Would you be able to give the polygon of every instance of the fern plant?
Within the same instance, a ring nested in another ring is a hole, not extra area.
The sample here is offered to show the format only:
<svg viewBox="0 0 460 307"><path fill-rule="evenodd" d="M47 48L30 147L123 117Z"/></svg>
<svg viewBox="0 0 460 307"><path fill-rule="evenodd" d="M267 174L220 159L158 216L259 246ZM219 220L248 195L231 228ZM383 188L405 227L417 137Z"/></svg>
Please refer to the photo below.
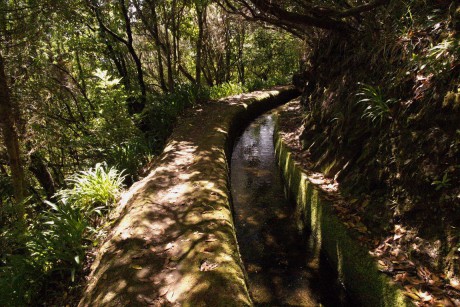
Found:
<svg viewBox="0 0 460 307"><path fill-rule="evenodd" d="M2 256L0 268L0 306L31 306L36 294L40 292L43 280L43 275L41 271L31 258L21 254L10 254Z"/></svg>
<svg viewBox="0 0 460 307"><path fill-rule="evenodd" d="M361 90L355 95L361 98L358 100L358 104L365 106L362 116L362 118L368 119L375 125L380 125L386 120L391 119L391 106L395 104L396 100L392 98L386 99L380 87L376 87L369 85L361 84Z"/></svg>
<svg viewBox="0 0 460 307"><path fill-rule="evenodd" d="M428 51L425 61L434 73L439 73L443 71L449 71L454 63L460 54L459 49L459 40L454 38L446 38L438 44L431 47Z"/></svg>
<svg viewBox="0 0 460 307"><path fill-rule="evenodd" d="M33 235L27 245L32 257L37 265L46 274L56 271L60 271L70 273L73 282L77 270L81 267L86 249L89 245L90 240L88 240L93 229L89 227L89 222L83 210L68 203L55 204L50 202L46 202L51 209L40 218L40 225L44 229L35 229L32 231Z"/></svg>
<svg viewBox="0 0 460 307"><path fill-rule="evenodd" d="M219 85L214 86L209 89L210 94L210 99L219 99L225 97L243 93L243 92L247 91L243 84L239 83L234 83L226 82L228 83L223 83Z"/></svg>
<svg viewBox="0 0 460 307"><path fill-rule="evenodd" d="M106 163L98 163L95 167L88 170L79 172L72 176L67 180L73 187L61 190L57 193L58 198L64 203L69 203L88 211L94 210L98 211L107 209L117 198L123 186L124 175L113 167L109 168Z"/></svg>
<svg viewBox="0 0 460 307"><path fill-rule="evenodd" d="M79 172L67 180L73 187L59 191L56 195L57 203L45 202L50 207L31 223L26 232L18 245L19 252L14 251L12 246L0 252L0 306L22 306L31 305L36 298L43 285L56 277L55 272L64 278L74 280L77 273L82 267L87 249L96 242L99 231L97 228L99 220L93 213L105 210L115 201L123 186L124 175L120 172L113 168L108 168L104 162L86 171ZM13 233L0 233L2 237L16 235ZM9 238L8 243L15 242Z"/></svg>
<svg viewBox="0 0 460 307"><path fill-rule="evenodd" d="M435 190L438 191L442 189L450 187L451 183L449 182L451 181L449 177L448 179L448 172L444 173L443 177L436 180L432 182L432 185L435 186Z"/></svg>

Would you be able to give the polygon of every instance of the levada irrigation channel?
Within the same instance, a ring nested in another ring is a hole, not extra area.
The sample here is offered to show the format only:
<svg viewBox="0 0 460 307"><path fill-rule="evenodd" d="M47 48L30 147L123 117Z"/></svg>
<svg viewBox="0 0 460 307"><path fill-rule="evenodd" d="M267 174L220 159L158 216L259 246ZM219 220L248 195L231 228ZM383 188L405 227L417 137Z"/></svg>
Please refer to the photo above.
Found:
<svg viewBox="0 0 460 307"><path fill-rule="evenodd" d="M350 306L351 302L345 293L332 269L322 255L314 255L309 248L309 234L298 231L294 216L295 206L286 199L282 179L275 158L273 139L274 127L274 116L268 113L255 120L245 131L237 142L233 152L231 166L231 185L236 229L239 246L249 281L249 288L254 304L260 306Z"/></svg>

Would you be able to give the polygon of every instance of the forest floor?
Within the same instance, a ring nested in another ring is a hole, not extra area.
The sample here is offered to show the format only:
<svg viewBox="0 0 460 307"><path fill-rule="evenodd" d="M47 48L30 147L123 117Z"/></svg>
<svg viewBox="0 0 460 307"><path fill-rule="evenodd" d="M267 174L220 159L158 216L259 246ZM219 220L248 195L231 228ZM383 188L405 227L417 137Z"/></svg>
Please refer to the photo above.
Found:
<svg viewBox="0 0 460 307"><path fill-rule="evenodd" d="M356 235L356 239L362 244L377 261L381 272L392 277L394 281L400 284L405 290L404 294L413 300L417 306L460 306L460 284L456 283L454 279L447 279L445 275L434 271L430 266L429 259L422 257L414 257L413 249L422 250L426 253L434 252L435 248L426 241L422 240L418 235L418 229L398 222L393 219L380 220L377 224L372 222L367 209L368 205L376 201L371 198L357 198L352 195L345 196L339 183L332 178L327 178L322 173L310 171L315 163L310 158L309 152L302 149L299 139L302 131L303 112L298 99L287 105L280 113L279 127L281 135L292 153L295 160L302 165L315 185L323 191L326 198L334 203L334 210L346 226ZM386 232L377 225L391 225Z"/></svg>

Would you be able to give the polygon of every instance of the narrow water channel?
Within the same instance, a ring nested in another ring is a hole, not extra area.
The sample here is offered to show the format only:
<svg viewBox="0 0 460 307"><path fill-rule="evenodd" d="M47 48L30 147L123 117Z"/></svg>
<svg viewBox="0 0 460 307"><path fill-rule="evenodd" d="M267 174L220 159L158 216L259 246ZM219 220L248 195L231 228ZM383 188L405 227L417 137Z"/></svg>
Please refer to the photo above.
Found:
<svg viewBox="0 0 460 307"><path fill-rule="evenodd" d="M274 121L273 115L267 113L254 121L245 131L238 141L233 151L231 169L231 180L233 204L235 212L235 222L240 250L249 280L249 289L254 303L259 306L349 306L346 296L331 268L321 256L314 255L308 250L309 241L308 234L298 232L294 218L294 206L286 200L281 175L276 164L273 141Z"/></svg>

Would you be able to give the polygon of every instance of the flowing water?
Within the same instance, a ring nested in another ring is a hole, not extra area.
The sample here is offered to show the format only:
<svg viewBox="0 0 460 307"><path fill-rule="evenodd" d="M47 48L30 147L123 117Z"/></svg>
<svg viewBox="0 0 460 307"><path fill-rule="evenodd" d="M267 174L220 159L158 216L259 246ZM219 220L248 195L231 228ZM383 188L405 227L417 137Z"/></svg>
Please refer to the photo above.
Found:
<svg viewBox="0 0 460 307"><path fill-rule="evenodd" d="M349 306L349 302L333 271L322 256L309 251L309 235L298 231L294 217L294 205L285 199L284 189L280 173L276 164L273 141L274 121L273 115L267 114L260 117L247 128L235 146L232 157L231 172L231 183L235 222L240 250L248 275L250 292L254 303L260 306Z"/></svg>

